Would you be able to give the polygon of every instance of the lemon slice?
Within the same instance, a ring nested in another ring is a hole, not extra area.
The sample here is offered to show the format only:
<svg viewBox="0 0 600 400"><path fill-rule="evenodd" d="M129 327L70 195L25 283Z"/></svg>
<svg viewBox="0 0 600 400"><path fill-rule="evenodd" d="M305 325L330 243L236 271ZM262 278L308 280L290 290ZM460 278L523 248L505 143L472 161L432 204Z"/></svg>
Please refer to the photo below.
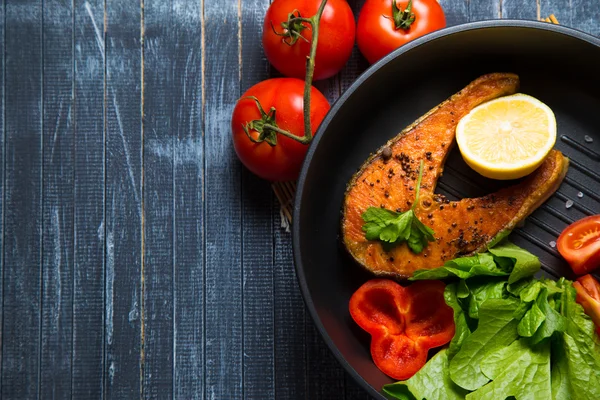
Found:
<svg viewBox="0 0 600 400"><path fill-rule="evenodd" d="M489 178L506 180L520 178L534 171L543 161L555 144L556 138L556 122L554 114L550 108L536 98L523 94L514 94L489 101L475 108L460 120L456 129L456 137L459 148L464 160L469 166L482 175Z"/></svg>

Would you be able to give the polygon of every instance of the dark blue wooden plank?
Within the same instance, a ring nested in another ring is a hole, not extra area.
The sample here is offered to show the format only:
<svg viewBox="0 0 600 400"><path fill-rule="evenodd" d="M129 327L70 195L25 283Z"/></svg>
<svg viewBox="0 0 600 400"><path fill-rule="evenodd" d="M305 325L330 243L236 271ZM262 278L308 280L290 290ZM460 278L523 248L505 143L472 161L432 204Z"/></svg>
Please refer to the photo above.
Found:
<svg viewBox="0 0 600 400"><path fill-rule="evenodd" d="M501 12L502 18L535 20L539 19L537 2L538 0L502 0L501 5Z"/></svg>
<svg viewBox="0 0 600 400"><path fill-rule="evenodd" d="M43 157L42 136L42 16L41 1L20 1L6 1L6 101L5 105L6 131L5 212L3 305L4 309L2 363L2 398L33 399L39 396L40 360L41 274L42 202L42 161Z"/></svg>
<svg viewBox="0 0 600 400"><path fill-rule="evenodd" d="M357 46L355 45L351 56L348 62L340 74L340 90L342 94L353 84L356 79L369 65L369 64L359 51ZM361 399L366 400L370 398L366 393L348 374L344 374L343 383L344 389L343 398L347 400L356 400ZM364 0L349 0L348 3L353 11L356 20L358 21L359 12L364 3ZM341 398L343 396L337 396Z"/></svg>
<svg viewBox="0 0 600 400"><path fill-rule="evenodd" d="M104 303L105 217L105 111L104 107L105 91L104 0L77 0L74 11L75 71L75 147L74 156L75 170L74 241L73 345L72 394L74 399L102 398L105 366L104 359Z"/></svg>
<svg viewBox="0 0 600 400"><path fill-rule="evenodd" d="M204 2L204 16L205 34L204 38L205 72L204 92L205 96L205 213L206 242L205 287L205 342L205 389L207 398L225 398L230 399L243 397L242 350L242 323L241 206L241 169L234 152L231 141L230 124L231 114L240 92L239 69L239 11L237 1L215 2Z"/></svg>
<svg viewBox="0 0 600 400"><path fill-rule="evenodd" d="M6 85L5 78L5 13L5 2L0 5L0 62L1 66L0 77L0 100L1 104L0 121L1 132L0 137L0 213L0 299L3 299L4 289L4 265L5 243L4 239L5 233L5 205L7 200L6 196L5 167L6 154L5 149L6 137L5 114L5 89ZM0 333L0 386L2 386L2 357L3 335ZM0 327L3 327L4 306L0 308Z"/></svg>
<svg viewBox="0 0 600 400"><path fill-rule="evenodd" d="M469 13L469 21L476 21L492 19L502 18L502 0L482 0L480 1L470 1L468 9Z"/></svg>
<svg viewBox="0 0 600 400"><path fill-rule="evenodd" d="M305 324L305 318L311 318L305 310L305 305L300 293L298 282L295 275L292 253L291 235L280 227L280 218L279 209L275 208L274 213L275 261L274 278L275 356L275 391L278 399L290 399L307 398L307 386Z"/></svg>
<svg viewBox="0 0 600 400"><path fill-rule="evenodd" d="M141 395L144 355L142 350L143 332L140 316L145 311L141 308L143 267L142 256L142 174L141 77L141 8L139 2L111 0L106 2L106 52L107 62L106 85L106 191L106 330L105 391L109 398L137 398Z"/></svg>
<svg viewBox="0 0 600 400"><path fill-rule="evenodd" d="M469 6L471 2L470 0L440 0L439 2L443 9L445 14L447 26L451 26L463 23L468 22L469 18Z"/></svg>
<svg viewBox="0 0 600 400"><path fill-rule="evenodd" d="M369 400L373 398L361 387L358 384L347 372L344 377L344 381L345 389L344 398L347 400Z"/></svg>
<svg viewBox="0 0 600 400"><path fill-rule="evenodd" d="M43 98L43 226L42 271L43 275L40 378L41 382L40 393L43 398L71 398L73 288L73 255L74 249L73 228L73 200L74 168L73 161L74 139L73 116L73 20L71 0L46 0L43 11L43 57L44 63Z"/></svg>
<svg viewBox="0 0 600 400"><path fill-rule="evenodd" d="M571 21L569 21L570 26L584 31L596 36L600 36L600 0L571 0L570 5L571 5L572 13ZM561 18L558 23L562 23Z"/></svg>
<svg viewBox="0 0 600 400"><path fill-rule="evenodd" d="M573 22L573 5L571 1L567 2L563 0L539 0L540 14L540 18L544 19L553 13L561 25L564 25L574 27ZM600 2L597 0L591 0L598 2L597 7L600 7ZM598 24L596 19L592 26ZM589 2L590 0L585 1Z"/></svg>
<svg viewBox="0 0 600 400"><path fill-rule="evenodd" d="M369 67L369 64L359 51L357 46L355 44L350 58L342 70L339 77L340 83L340 94L346 91L348 88L365 69ZM359 13L364 3L364 0L349 0L348 2L353 12L356 21L358 21Z"/></svg>
<svg viewBox="0 0 600 400"><path fill-rule="evenodd" d="M171 399L173 394L173 251L173 160L174 138L171 131L173 117L173 71L171 57L176 44L173 29L172 2L163 0L145 0L143 6L144 35L143 70L143 116L144 153L143 188L144 220L144 286L143 301L144 347L143 394L145 398Z"/></svg>
<svg viewBox="0 0 600 400"><path fill-rule="evenodd" d="M204 160L203 156L202 107L203 103L202 70L203 65L201 19L202 13L201 2L192 2L185 0L174 0L173 5L173 23L172 28L176 42L172 58L173 82L173 126L172 131L175 138L174 155L174 201L175 213L174 232L175 236L174 251L174 360L174 397L180 399L202 399L204 395L204 274L203 264L204 256L204 222L203 209L204 193L203 170Z"/></svg>
<svg viewBox="0 0 600 400"><path fill-rule="evenodd" d="M334 399L344 399L345 395L344 386L344 371L324 342L320 334L314 325L313 321L309 319L309 313L306 314L307 321L305 330L305 334L307 342L307 353L306 366L308 373L308 383L307 398L312 399L321 399L325 400Z"/></svg>
<svg viewBox="0 0 600 400"><path fill-rule="evenodd" d="M312 321L307 313L304 321L305 325L304 327L306 344L305 346L306 354L305 364L307 398L314 399L326 399L343 398L344 393L343 386L343 373L338 362L328 355L329 350L326 347L319 334L316 330ZM341 93L341 78L344 73L341 72L328 79L314 82L314 86L319 89L332 105L339 97ZM288 278L297 284L294 274L290 274Z"/></svg>
<svg viewBox="0 0 600 400"><path fill-rule="evenodd" d="M242 204L243 226L242 256L243 268L243 370L244 398L255 399L276 398L274 376L274 335L273 298L273 253L272 194L269 182L262 180L243 167L242 176ZM269 64L261 50L261 39L264 16L269 5L269 0L242 0L240 3L242 19L241 46L241 94L251 86L267 78L269 73Z"/></svg>

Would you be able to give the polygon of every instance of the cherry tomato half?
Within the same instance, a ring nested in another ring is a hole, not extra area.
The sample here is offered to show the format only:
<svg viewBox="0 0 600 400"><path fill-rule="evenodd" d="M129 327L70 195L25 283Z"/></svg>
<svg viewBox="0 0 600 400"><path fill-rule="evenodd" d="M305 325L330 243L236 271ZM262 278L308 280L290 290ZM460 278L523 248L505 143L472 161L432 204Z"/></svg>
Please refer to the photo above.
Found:
<svg viewBox="0 0 600 400"><path fill-rule="evenodd" d="M296 180L309 145L297 141L276 133L276 144L272 145L265 141L259 143L251 142L243 127L255 120L261 120L261 114L256 102L250 96L255 97L260 103L265 113L270 113L271 106L275 108L275 122L278 127L300 137L304 135L303 104L304 81L293 78L276 78L263 81L253 86L243 95L234 108L232 119L232 127L233 143L238 157L247 168L261 178L273 181L283 181ZM330 107L328 100L313 86L311 93L311 129L314 134ZM256 130L249 129L250 136L255 140L260 136Z"/></svg>
<svg viewBox="0 0 600 400"><path fill-rule="evenodd" d="M293 45L288 44L290 39L280 36L285 30L281 24L288 22L288 15L294 11L302 17L309 18L317 13L322 0L274 0L270 6L265 16L262 41L266 57L275 68L285 76L304 79L306 68L306 59L309 54L312 40L312 29L308 23L302 22L301 34L306 40L299 37ZM318 42L315 60L314 80L326 79L338 73L347 62L351 54L355 39L355 20L351 8L345 0L328 0L320 20Z"/></svg>
<svg viewBox="0 0 600 400"><path fill-rule="evenodd" d="M572 284L577 292L577 302L582 305L586 314L591 318L597 327L596 331L600 334L600 283L595 278L590 275L585 275Z"/></svg>
<svg viewBox="0 0 600 400"><path fill-rule="evenodd" d="M562 232L557 241L557 247L559 252L570 265L575 273L579 275L587 273L599 267L600 265L600 215L594 215L582 219L570 225Z"/></svg>
<svg viewBox="0 0 600 400"><path fill-rule="evenodd" d="M399 10L406 10L410 0L367 0L360 11L357 29L357 43L360 50L367 60L372 64L402 45L410 41L426 34L445 27L446 23L445 16L442 8L436 0L412 0L411 10L414 15L414 20L407 29L400 28L396 29L396 24L393 18L392 1L396 1Z"/></svg>

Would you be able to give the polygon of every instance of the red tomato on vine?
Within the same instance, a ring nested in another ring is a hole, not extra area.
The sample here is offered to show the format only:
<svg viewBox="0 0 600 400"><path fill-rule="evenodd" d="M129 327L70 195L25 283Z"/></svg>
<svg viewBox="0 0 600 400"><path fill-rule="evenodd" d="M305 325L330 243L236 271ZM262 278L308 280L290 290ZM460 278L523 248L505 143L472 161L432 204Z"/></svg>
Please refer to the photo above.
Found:
<svg viewBox="0 0 600 400"><path fill-rule="evenodd" d="M275 78L261 82L253 86L243 95L234 108L232 119L232 127L233 143L238 157L249 170L260 177L272 181L289 181L297 178L312 136L303 136L305 132L303 94L306 82L293 78ZM328 111L330 106L323 94L311 86L310 99L310 114L311 130L313 135Z"/></svg>
<svg viewBox="0 0 600 400"><path fill-rule="evenodd" d="M359 15L357 30L357 43L361 52L370 63L374 63L400 46L410 41L426 34L445 27L446 23L445 16L442 8L436 0L366 0Z"/></svg>
<svg viewBox="0 0 600 400"><path fill-rule="evenodd" d="M285 76L304 79L306 70L306 60L309 56L314 26L309 21L317 12L322 0L274 0L268 10L264 20L262 41L266 57L273 66ZM340 71L349 59L355 40L355 20L351 8L345 0L328 0L320 20L318 43L315 60L314 80L327 79Z"/></svg>

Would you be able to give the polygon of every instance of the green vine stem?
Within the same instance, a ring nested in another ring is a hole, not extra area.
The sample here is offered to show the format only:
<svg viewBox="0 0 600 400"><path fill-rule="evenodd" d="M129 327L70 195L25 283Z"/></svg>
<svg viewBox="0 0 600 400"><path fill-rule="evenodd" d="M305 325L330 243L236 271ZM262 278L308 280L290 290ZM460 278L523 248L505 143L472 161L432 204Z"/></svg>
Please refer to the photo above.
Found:
<svg viewBox="0 0 600 400"><path fill-rule="evenodd" d="M312 37L310 51L306 61L306 67L305 84L303 97L304 135L300 136L279 128L274 121L275 109L271 108L270 112L267 114L261 111L261 115L268 115L274 117L267 121L262 121L258 120L252 121L245 125L244 129L249 137L249 129L256 129L259 133L259 140L251 138L252 142L264 142L266 137L271 139L266 141L272 146L276 145L276 139L274 140L270 132L274 132L295 140L303 144L307 144L311 142L313 138L310 117L312 84L315 65L315 60L318 41L320 20L328 0L323 0L320 5L316 14L309 18L294 15L294 13L290 13L286 26L297 26L298 24L307 23L311 26L312 32ZM262 110L260 104L256 105ZM288 43L284 41L287 45L294 45ZM255 128L260 126L260 130Z"/></svg>

